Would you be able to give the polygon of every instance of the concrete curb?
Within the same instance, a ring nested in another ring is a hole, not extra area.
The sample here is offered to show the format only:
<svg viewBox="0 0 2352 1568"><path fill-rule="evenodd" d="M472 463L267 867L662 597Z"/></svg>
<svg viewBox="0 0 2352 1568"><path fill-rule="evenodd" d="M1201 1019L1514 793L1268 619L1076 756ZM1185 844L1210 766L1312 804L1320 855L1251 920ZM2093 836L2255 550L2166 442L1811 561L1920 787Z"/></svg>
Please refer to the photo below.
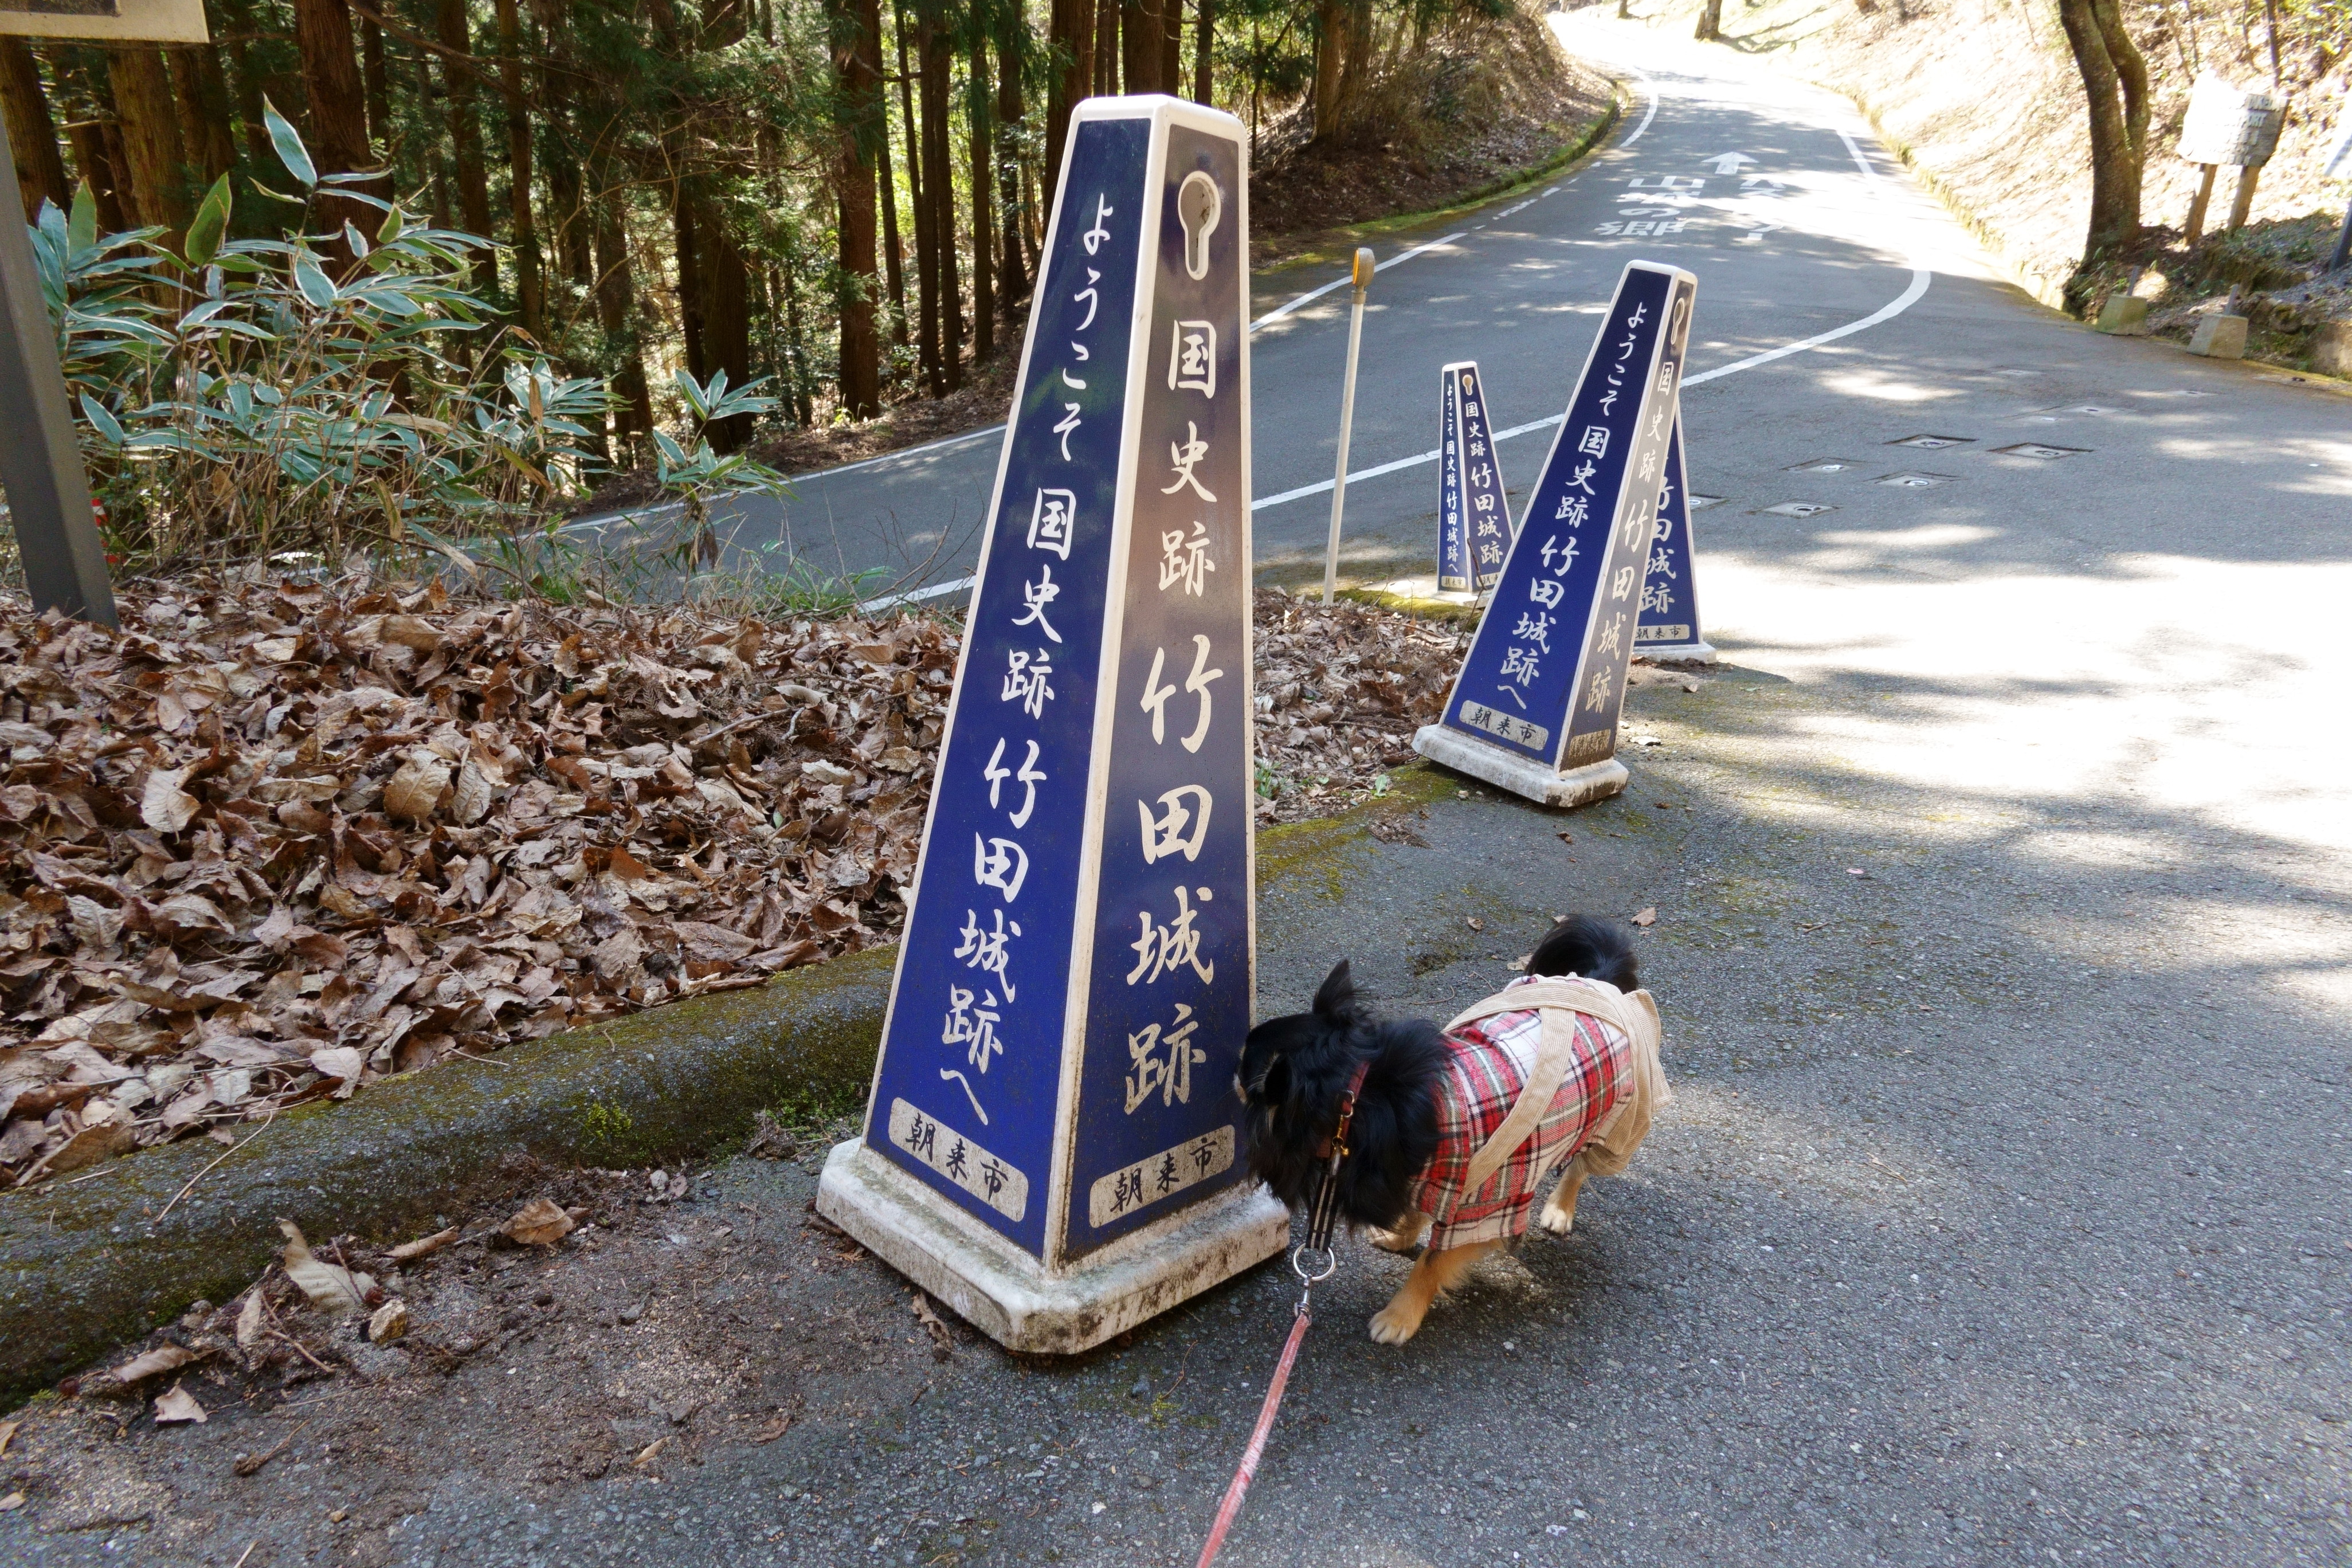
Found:
<svg viewBox="0 0 2352 1568"><path fill-rule="evenodd" d="M682 1003L376 1086L346 1104L315 1103L285 1114L233 1154L205 1140L171 1144L117 1160L88 1181L7 1195L0 1211L0 1410L205 1299L217 1302L244 1289L275 1254L278 1216L292 1217L313 1237L346 1232L384 1241L423 1232L469 1193L496 1184L501 1161L516 1152L556 1163L633 1168L744 1136L758 1110L796 1103L839 1104L862 1097L871 1069L896 950L890 946L786 973L765 987ZM215 1158L221 1161L175 1205L171 1200Z"/></svg>
<svg viewBox="0 0 2352 1568"><path fill-rule="evenodd" d="M314 1237L346 1232L382 1243L407 1239L514 1178L500 1167L518 1153L557 1164L635 1168L707 1151L746 1135L759 1109L862 1105L871 1076L897 952L892 945L785 973L765 987L688 1001L372 1087L348 1103L317 1102L288 1113L232 1154L203 1141L165 1145L117 1160L79 1180L0 1196L0 1411L205 1299L218 1303L245 1288L277 1254L276 1218L291 1217ZM1373 817L1415 807L1457 782L1432 767L1393 770L1391 794L1343 814L1260 833L1260 897L1285 882L1338 879Z"/></svg>

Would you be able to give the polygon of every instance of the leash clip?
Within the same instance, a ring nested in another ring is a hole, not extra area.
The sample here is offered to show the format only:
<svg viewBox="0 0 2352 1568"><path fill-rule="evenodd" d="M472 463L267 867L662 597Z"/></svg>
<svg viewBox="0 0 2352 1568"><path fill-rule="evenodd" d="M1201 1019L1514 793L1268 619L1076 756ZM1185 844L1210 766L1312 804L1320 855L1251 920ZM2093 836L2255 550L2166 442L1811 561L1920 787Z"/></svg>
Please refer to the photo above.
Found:
<svg viewBox="0 0 2352 1568"><path fill-rule="evenodd" d="M1336 1247L1327 1246L1318 1247L1303 1242L1292 1249L1291 1261L1294 1270L1308 1288L1328 1278L1336 1271L1337 1264ZM1310 1253L1319 1253L1322 1260L1319 1271L1310 1273L1302 1259Z"/></svg>

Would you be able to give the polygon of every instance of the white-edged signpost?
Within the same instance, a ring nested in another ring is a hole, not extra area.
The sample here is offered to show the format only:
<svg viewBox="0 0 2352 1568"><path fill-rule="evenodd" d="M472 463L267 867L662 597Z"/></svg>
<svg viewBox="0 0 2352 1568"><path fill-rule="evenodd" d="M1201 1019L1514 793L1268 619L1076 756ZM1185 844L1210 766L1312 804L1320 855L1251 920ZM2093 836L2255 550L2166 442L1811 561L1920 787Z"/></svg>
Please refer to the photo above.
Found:
<svg viewBox="0 0 2352 1568"><path fill-rule="evenodd" d="M1612 752L1667 468L1696 279L1679 268L1635 260L1623 272L1526 510L1496 586L1438 722L1420 729L1412 745L1423 756L1545 805L1571 807L1622 790L1628 775Z"/></svg>
<svg viewBox="0 0 2352 1568"><path fill-rule="evenodd" d="M1441 592L1475 593L1492 587L1499 579L1512 532L1507 497L1492 437L1486 400L1475 361L1449 363L1441 369L1440 506L1437 583Z"/></svg>
<svg viewBox="0 0 2352 1568"><path fill-rule="evenodd" d="M1661 490L1643 586L1635 637L1635 652L1656 661L1714 662L1717 651L1703 638L1696 584L1696 553L1691 521L1681 420L1678 411L1671 423L1664 483Z"/></svg>
<svg viewBox="0 0 2352 1568"><path fill-rule="evenodd" d="M831 1152L817 1210L1000 1342L1024 1351L1083 1351L1285 1248L1288 1215L1244 1174L1232 1081L1254 1004L1254 896L1245 128L1233 117L1163 96L1087 100L1075 110L994 494L864 1132Z"/></svg>

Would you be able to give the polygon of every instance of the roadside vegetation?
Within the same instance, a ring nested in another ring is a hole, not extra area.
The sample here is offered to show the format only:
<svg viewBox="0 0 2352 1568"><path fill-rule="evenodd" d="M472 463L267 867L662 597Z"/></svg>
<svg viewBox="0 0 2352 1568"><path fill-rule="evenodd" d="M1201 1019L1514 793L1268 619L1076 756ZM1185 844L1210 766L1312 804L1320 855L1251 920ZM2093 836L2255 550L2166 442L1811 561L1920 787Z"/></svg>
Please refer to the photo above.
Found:
<svg viewBox="0 0 2352 1568"><path fill-rule="evenodd" d="M2300 368L2321 325L2352 320L2352 269L2324 277L2352 185L2321 178L2323 154L2352 110L2352 6L2340 0L2059 0L2055 5L1975 0L1921 5L1906 0L1741 0L1718 11L1721 40L1853 97L1888 142L1966 219L2009 269L2046 302L2091 318L2110 296L2133 288L2151 303L2151 330L2185 339L2200 316L2221 309L2233 294L2253 325L2253 352ZM2206 72L2283 96L2289 107L2276 154L2260 173L2246 227L2228 229L2236 172L2221 170L2200 238L2189 245L2184 228L2200 173L2176 152L2192 84ZM1660 27L1706 26L1706 8L1695 3L1635 8L1640 18Z"/></svg>

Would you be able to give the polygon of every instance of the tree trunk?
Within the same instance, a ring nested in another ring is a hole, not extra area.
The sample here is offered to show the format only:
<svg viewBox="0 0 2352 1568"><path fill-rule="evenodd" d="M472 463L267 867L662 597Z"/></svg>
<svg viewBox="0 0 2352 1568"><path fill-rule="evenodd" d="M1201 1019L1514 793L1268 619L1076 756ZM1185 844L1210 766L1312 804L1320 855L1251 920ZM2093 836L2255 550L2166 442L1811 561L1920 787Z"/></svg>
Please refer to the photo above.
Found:
<svg viewBox="0 0 2352 1568"><path fill-rule="evenodd" d="M1123 90L1129 95L1158 90L1156 79L1158 61L1158 26L1160 0L1120 0L1118 12L1120 35L1120 65Z"/></svg>
<svg viewBox="0 0 2352 1568"><path fill-rule="evenodd" d="M383 29L373 19L362 17L361 23L361 46L369 132L373 142L380 149L388 150L393 141L388 68Z"/></svg>
<svg viewBox="0 0 2352 1568"><path fill-rule="evenodd" d="M973 354L975 365L988 361L994 353L994 252L993 185L991 173L992 109L986 31L976 17L971 24L969 78L967 90L968 128L971 200L971 258L973 283Z"/></svg>
<svg viewBox="0 0 2352 1568"><path fill-rule="evenodd" d="M5 110L6 129L27 222L35 221L45 200L65 210L72 200L56 131L40 76L38 60L24 37L0 35L0 110Z"/></svg>
<svg viewBox="0 0 2352 1568"><path fill-rule="evenodd" d="M347 0L294 0L297 34L309 110L308 147L320 174L361 172L379 167L369 142L363 83L355 49ZM324 227L337 232L347 220L365 234L374 233L382 219L367 204L322 193L316 209ZM390 195L389 176L362 187L380 198ZM352 258L340 251L339 258L348 264Z"/></svg>
<svg viewBox="0 0 2352 1568"><path fill-rule="evenodd" d="M205 137L201 146L201 164L208 184L235 167L236 144L233 133L234 102L218 43L209 43L189 47L194 66L197 98L205 123Z"/></svg>
<svg viewBox="0 0 2352 1568"><path fill-rule="evenodd" d="M1326 141L1337 135L1340 128L1340 97L1349 11L1347 0L1318 0L1315 14L1315 49L1312 88L1314 141Z"/></svg>
<svg viewBox="0 0 2352 1568"><path fill-rule="evenodd" d="M425 137L423 150L430 216L434 226L447 230L453 224L448 163L438 135ZM436 108L433 79L426 55L421 49L415 59L416 100L436 125L441 115Z"/></svg>
<svg viewBox="0 0 2352 1568"><path fill-rule="evenodd" d="M598 171L601 188L595 201L596 300L599 321L605 339L608 361L618 361L612 384L623 405L615 411L614 424L623 441L652 430L653 417L643 358L635 334L633 260L626 236L624 192L609 169Z"/></svg>
<svg viewBox="0 0 2352 1568"><path fill-rule="evenodd" d="M1171 95L1181 96L1183 89L1182 53L1182 0L1159 0L1160 48L1156 90Z"/></svg>
<svg viewBox="0 0 2352 1568"><path fill-rule="evenodd" d="M695 206L681 188L672 188L677 283L685 369L699 382L709 374L704 330L704 300L700 267L700 247Z"/></svg>
<svg viewBox="0 0 2352 1568"><path fill-rule="evenodd" d="M241 35L232 37L229 46L231 63L235 68L237 113L243 126L249 170L257 173L273 168L275 161L264 120L263 89L258 72L250 61L247 39Z"/></svg>
<svg viewBox="0 0 2352 1568"><path fill-rule="evenodd" d="M952 63L951 38L945 24L926 17L919 28L921 66L919 83L924 135L925 195L931 207L940 329L940 363L945 391L959 391L963 384L962 354L965 334L961 286L957 264L954 189L950 123Z"/></svg>
<svg viewBox="0 0 2352 1568"><path fill-rule="evenodd" d="M928 198L924 136L913 103L914 72L910 69L907 47L908 23L902 8L894 6L898 26L899 79L909 187L913 207L918 281L917 346L919 374L933 398L944 395L944 379L940 363L938 272L938 247L934 236L934 208Z"/></svg>
<svg viewBox="0 0 2352 1568"><path fill-rule="evenodd" d="M901 346L908 342L904 250L901 237L897 184L891 150L892 132L887 122L887 89L883 95L884 122L876 150L878 195L883 239L883 253L891 307L891 337Z"/></svg>
<svg viewBox="0 0 2352 1568"><path fill-rule="evenodd" d="M1195 0L1196 24L1192 99L1202 106L1212 106L1212 55L1213 37L1214 0Z"/></svg>
<svg viewBox="0 0 2352 1568"><path fill-rule="evenodd" d="M2148 117L2148 81L2145 61L2125 29L2118 0L2059 0L2060 17L2085 90L2089 118L2093 182L2092 207L2082 268L2067 287L2070 299L2087 280L2088 270L2138 237Z"/></svg>
<svg viewBox="0 0 2352 1568"><path fill-rule="evenodd" d="M828 10L837 93L837 259L841 290L837 301L839 405L855 419L871 418L879 412L879 339L876 324L876 148L887 134L886 106L881 83L878 0L829 0ZM797 294L789 277L785 280L793 341L800 342Z"/></svg>
<svg viewBox="0 0 2352 1568"><path fill-rule="evenodd" d="M108 54L109 81L119 120L132 199L138 210L137 222L166 229L161 242L176 254L182 249L190 210L177 112L167 71L158 47L149 43L113 47Z"/></svg>
<svg viewBox="0 0 2352 1568"><path fill-rule="evenodd" d="M1024 224L1019 158L1014 154L1014 133L1026 117L1021 81L1024 27L1018 8L1009 8L1000 21L996 113L999 207L997 216L1002 247L997 286L1005 305L1008 326L1016 320L1015 308L1029 293L1019 235Z"/></svg>
<svg viewBox="0 0 2352 1568"><path fill-rule="evenodd" d="M1095 20L1097 0L1051 0L1048 20L1051 77L1048 86L1045 187L1048 195L1058 188L1058 179L1072 108L1092 90L1095 70Z"/></svg>
<svg viewBox="0 0 2352 1568"><path fill-rule="evenodd" d="M1091 94L1097 96L1115 95L1119 93L1122 44L1122 17L1118 0L1100 0L1096 14L1094 63Z"/></svg>
<svg viewBox="0 0 2352 1568"><path fill-rule="evenodd" d="M750 275L745 258L721 211L708 203L699 205L696 216L696 248L703 302L701 333L706 375L724 370L730 386L740 387L751 380L751 353ZM753 422L751 416L741 415L710 424L706 431L714 448L724 453L739 449L751 438Z"/></svg>
<svg viewBox="0 0 2352 1568"><path fill-rule="evenodd" d="M1706 0L1701 9L1694 37L1702 41L1719 41L1721 37L1720 26L1722 0Z"/></svg>
<svg viewBox="0 0 2352 1568"><path fill-rule="evenodd" d="M436 21L438 42L454 58L444 57L441 68L455 166L458 215L463 228L487 239L492 233L482 139L476 107L476 82L471 65L472 52L466 0L436 0Z"/></svg>
<svg viewBox="0 0 2352 1568"><path fill-rule="evenodd" d="M534 340L545 341L544 300L541 260L531 198L533 150L527 100L522 83L520 24L515 0L496 0L495 10L499 43L499 74L505 110L510 174L510 241L516 260L520 325Z"/></svg>
<svg viewBox="0 0 2352 1568"><path fill-rule="evenodd" d="M85 120L69 125L68 132L79 177L91 187L101 232L117 233L138 226L135 205L131 203L129 183L114 155L108 132L112 123Z"/></svg>

